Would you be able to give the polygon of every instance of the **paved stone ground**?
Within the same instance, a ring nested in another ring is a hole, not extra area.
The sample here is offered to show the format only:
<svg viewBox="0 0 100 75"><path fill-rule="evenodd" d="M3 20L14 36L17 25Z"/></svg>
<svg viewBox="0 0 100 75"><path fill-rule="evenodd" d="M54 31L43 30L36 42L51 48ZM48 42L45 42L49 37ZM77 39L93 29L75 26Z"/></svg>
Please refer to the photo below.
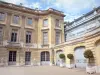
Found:
<svg viewBox="0 0 100 75"><path fill-rule="evenodd" d="M85 74L85 70L79 69L74 69L62 68L55 66L33 66L31 67L0 67L0 75L91 75L86 73ZM95 75L100 75L100 74L92 74Z"/></svg>

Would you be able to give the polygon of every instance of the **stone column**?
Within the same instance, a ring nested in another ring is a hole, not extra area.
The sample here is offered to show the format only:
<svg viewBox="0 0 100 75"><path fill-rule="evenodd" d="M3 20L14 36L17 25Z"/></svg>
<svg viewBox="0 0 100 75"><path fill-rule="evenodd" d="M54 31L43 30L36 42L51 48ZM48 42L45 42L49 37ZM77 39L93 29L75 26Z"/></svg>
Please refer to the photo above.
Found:
<svg viewBox="0 0 100 75"><path fill-rule="evenodd" d="M40 62L41 58L40 55L40 51L38 51L38 55L36 59L37 61L37 65L40 66L41 64L41 60Z"/></svg>
<svg viewBox="0 0 100 75"><path fill-rule="evenodd" d="M16 66L19 66L20 64L20 52L18 48L16 56Z"/></svg>
<svg viewBox="0 0 100 75"><path fill-rule="evenodd" d="M21 49L20 54L20 64L21 66L25 65L25 54L24 49Z"/></svg>

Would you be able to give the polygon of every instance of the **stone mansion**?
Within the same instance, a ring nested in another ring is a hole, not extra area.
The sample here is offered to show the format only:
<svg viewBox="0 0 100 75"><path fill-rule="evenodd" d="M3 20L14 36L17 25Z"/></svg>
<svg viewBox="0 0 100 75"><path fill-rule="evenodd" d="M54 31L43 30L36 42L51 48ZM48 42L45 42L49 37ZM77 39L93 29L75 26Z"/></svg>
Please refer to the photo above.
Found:
<svg viewBox="0 0 100 75"><path fill-rule="evenodd" d="M67 57L67 54L72 53L74 56L74 64L72 64L73 68L75 66L78 68L82 67L86 67L86 64L85 59L83 54L85 50L89 49L93 52L95 60L94 62L96 67L95 67L97 72L100 72L100 27L100 7L98 7L89 12L88 13L69 23L64 23L64 18L65 16L63 12L50 8L46 10L31 9L23 6L21 5L17 5L9 3L4 2L0 2L0 65L7 66L11 65L15 66L36 65L51 65L56 64L54 65L59 65L60 61L59 63L60 57L59 59L59 54L64 53L66 57L65 65L68 67L70 66L70 61Z"/></svg>

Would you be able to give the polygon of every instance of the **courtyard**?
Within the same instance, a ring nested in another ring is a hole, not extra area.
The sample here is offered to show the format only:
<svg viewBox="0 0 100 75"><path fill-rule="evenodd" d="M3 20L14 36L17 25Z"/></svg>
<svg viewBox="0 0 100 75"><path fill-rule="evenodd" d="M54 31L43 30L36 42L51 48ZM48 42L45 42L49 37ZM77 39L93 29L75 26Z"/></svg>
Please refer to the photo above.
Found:
<svg viewBox="0 0 100 75"><path fill-rule="evenodd" d="M8 67L0 67L0 75L91 75L89 74L88 74L84 71L86 70L78 69L74 69L62 68L55 66L33 66L21 67L17 67L11 66L13 67L10 66ZM92 74L95 75L100 75L100 74Z"/></svg>

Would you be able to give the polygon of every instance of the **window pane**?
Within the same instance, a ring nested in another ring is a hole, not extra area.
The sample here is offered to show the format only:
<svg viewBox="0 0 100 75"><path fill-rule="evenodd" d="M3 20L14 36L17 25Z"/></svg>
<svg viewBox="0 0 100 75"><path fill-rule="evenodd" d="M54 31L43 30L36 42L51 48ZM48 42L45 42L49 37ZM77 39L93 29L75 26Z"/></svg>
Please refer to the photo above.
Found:
<svg viewBox="0 0 100 75"><path fill-rule="evenodd" d="M0 45L1 43L1 42L3 39L2 40L3 36L3 31L1 26L0 29Z"/></svg>
<svg viewBox="0 0 100 75"><path fill-rule="evenodd" d="M43 22L43 26L46 27L48 26L48 19L45 19Z"/></svg>
<svg viewBox="0 0 100 75"><path fill-rule="evenodd" d="M26 52L25 55L25 61L30 61L31 56L31 52Z"/></svg>
<svg viewBox="0 0 100 75"><path fill-rule="evenodd" d="M43 32L43 44L48 44L48 33L47 32Z"/></svg>
<svg viewBox="0 0 100 75"><path fill-rule="evenodd" d="M17 31L16 30L12 30L11 37L11 42L16 42L17 40Z"/></svg>
<svg viewBox="0 0 100 75"><path fill-rule="evenodd" d="M1 21L5 20L5 13L0 12L0 19Z"/></svg>
<svg viewBox="0 0 100 75"><path fill-rule="evenodd" d="M56 32L56 44L59 44L60 42L60 32Z"/></svg>
<svg viewBox="0 0 100 75"><path fill-rule="evenodd" d="M26 33L26 43L31 43L31 35L32 33L28 31Z"/></svg>
<svg viewBox="0 0 100 75"><path fill-rule="evenodd" d="M27 23L28 25L32 25L32 18L28 18L28 22Z"/></svg>
<svg viewBox="0 0 100 75"><path fill-rule="evenodd" d="M49 52L46 52L46 61L50 61L50 57Z"/></svg>
<svg viewBox="0 0 100 75"><path fill-rule="evenodd" d="M13 19L13 23L18 24L19 24L19 19L20 19L18 15L14 15Z"/></svg>
<svg viewBox="0 0 100 75"><path fill-rule="evenodd" d="M41 61L45 61L45 52L42 52L41 55Z"/></svg>
<svg viewBox="0 0 100 75"><path fill-rule="evenodd" d="M13 42L14 34L13 32L11 35L11 42Z"/></svg>
<svg viewBox="0 0 100 75"><path fill-rule="evenodd" d="M28 35L26 33L26 43L28 43Z"/></svg>
<svg viewBox="0 0 100 75"><path fill-rule="evenodd" d="M17 38L17 33L15 33L14 42L16 42Z"/></svg>
<svg viewBox="0 0 100 75"><path fill-rule="evenodd" d="M16 51L9 51L9 61L13 61L11 62L16 61Z"/></svg>
<svg viewBox="0 0 100 75"><path fill-rule="evenodd" d="M31 35L29 35L29 43L31 43Z"/></svg>
<svg viewBox="0 0 100 75"><path fill-rule="evenodd" d="M58 18L57 20L56 18L56 27L60 27L59 22Z"/></svg>

